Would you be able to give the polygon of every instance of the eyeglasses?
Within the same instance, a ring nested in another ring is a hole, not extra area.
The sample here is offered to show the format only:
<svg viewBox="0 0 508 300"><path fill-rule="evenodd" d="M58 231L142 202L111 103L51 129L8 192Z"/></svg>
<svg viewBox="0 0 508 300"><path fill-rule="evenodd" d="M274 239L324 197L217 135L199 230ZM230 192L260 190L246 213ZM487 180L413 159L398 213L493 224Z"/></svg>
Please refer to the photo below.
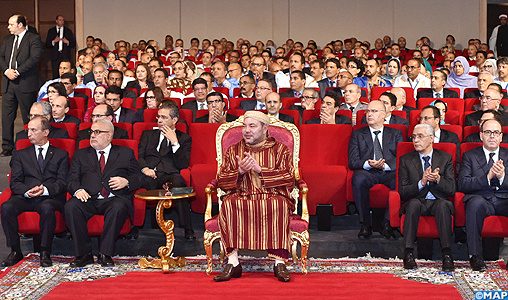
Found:
<svg viewBox="0 0 508 300"><path fill-rule="evenodd" d="M271 91L273 89L266 87L257 87L257 89L263 90L267 91L267 90Z"/></svg>
<svg viewBox="0 0 508 300"><path fill-rule="evenodd" d="M259 63L251 63L252 66L259 67L263 66L263 64Z"/></svg>
<svg viewBox="0 0 508 300"><path fill-rule="evenodd" d="M484 135L497 137L503 132L497 130L493 131L489 130L485 130L482 132Z"/></svg>
<svg viewBox="0 0 508 300"><path fill-rule="evenodd" d="M106 117L109 115L101 114L92 114L91 117L92 119L97 118Z"/></svg>
<svg viewBox="0 0 508 300"><path fill-rule="evenodd" d="M245 81L240 81L239 84L242 85L253 84L253 82Z"/></svg>
<svg viewBox="0 0 508 300"><path fill-rule="evenodd" d="M482 95L481 100L490 101L499 101L500 99L491 98L490 96L483 96Z"/></svg>
<svg viewBox="0 0 508 300"><path fill-rule="evenodd" d="M28 117L29 115L29 119L31 119L37 117L44 117L44 115L38 114L29 114Z"/></svg>
<svg viewBox="0 0 508 300"><path fill-rule="evenodd" d="M148 100L153 100L157 98L154 96L146 96L147 101Z"/></svg>
<svg viewBox="0 0 508 300"><path fill-rule="evenodd" d="M426 117L421 117L420 120L428 121L429 120L435 119L437 117L431 116L424 116Z"/></svg>
<svg viewBox="0 0 508 300"><path fill-rule="evenodd" d="M218 100L207 101L207 104L210 105L216 103L218 104L219 103L223 102L223 100L217 99Z"/></svg>
<svg viewBox="0 0 508 300"><path fill-rule="evenodd" d="M58 91L54 90L48 90L48 92L46 93L51 94L58 94Z"/></svg>
<svg viewBox="0 0 508 300"><path fill-rule="evenodd" d="M201 88L194 88L194 91L198 91L207 90L207 88L203 87Z"/></svg>
<svg viewBox="0 0 508 300"><path fill-rule="evenodd" d="M431 136L429 135L418 134L414 134L411 136L413 140L420 139L421 139Z"/></svg>
<svg viewBox="0 0 508 300"><path fill-rule="evenodd" d="M306 96L302 96L302 99L309 100L316 99L319 97Z"/></svg>
<svg viewBox="0 0 508 300"><path fill-rule="evenodd" d="M164 120L168 120L170 117L171 116L161 115L157 115L156 118L157 120L161 119Z"/></svg>
<svg viewBox="0 0 508 300"><path fill-rule="evenodd" d="M90 129L88 132L91 134L89 135L95 134L93 135L98 135L102 133L108 133L109 131L94 130Z"/></svg>
<svg viewBox="0 0 508 300"><path fill-rule="evenodd" d="M407 65L407 69L410 70L420 68L416 66L411 66Z"/></svg>
<svg viewBox="0 0 508 300"><path fill-rule="evenodd" d="M381 110L372 109L370 110L369 109L365 110L366 115L367 114L370 113L374 114L379 112Z"/></svg>
<svg viewBox="0 0 508 300"><path fill-rule="evenodd" d="M493 68L493 66L491 65L484 65L484 68Z"/></svg>

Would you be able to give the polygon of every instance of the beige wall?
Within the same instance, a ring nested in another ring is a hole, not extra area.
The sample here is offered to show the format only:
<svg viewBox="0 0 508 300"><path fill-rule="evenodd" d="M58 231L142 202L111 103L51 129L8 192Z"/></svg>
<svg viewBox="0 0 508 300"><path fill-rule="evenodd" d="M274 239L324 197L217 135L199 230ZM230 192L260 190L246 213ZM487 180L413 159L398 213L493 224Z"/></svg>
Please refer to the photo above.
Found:
<svg viewBox="0 0 508 300"><path fill-rule="evenodd" d="M467 44L467 39L479 37L480 21L480 0L357 0L353 1L319 0L310 1L300 0L259 0L255 1L201 0L188 1L184 0L83 0L84 34L101 37L111 47L115 40L122 39L136 42L140 39L154 39L163 45L165 34L171 34L175 38L182 38L187 48L192 37L213 39L224 37L234 41L241 36L252 41L273 39L277 45L283 44L288 37L305 42L313 38L320 47L332 39L343 39L353 36L373 43L376 38L388 35L395 39L405 35L409 47L414 47L417 38L427 34L437 47L443 46L446 34L454 34L458 44ZM85 43L81 39L80 48Z"/></svg>

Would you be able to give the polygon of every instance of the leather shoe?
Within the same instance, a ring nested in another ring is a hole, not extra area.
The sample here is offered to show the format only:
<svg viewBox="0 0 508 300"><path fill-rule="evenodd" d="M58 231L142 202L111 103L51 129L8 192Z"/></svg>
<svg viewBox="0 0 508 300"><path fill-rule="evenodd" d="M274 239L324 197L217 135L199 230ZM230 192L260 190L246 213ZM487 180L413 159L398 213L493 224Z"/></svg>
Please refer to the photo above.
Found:
<svg viewBox="0 0 508 300"><path fill-rule="evenodd" d="M12 156L12 150L3 149L1 153L0 151L0 157L3 157Z"/></svg>
<svg viewBox="0 0 508 300"><path fill-rule="evenodd" d="M445 272L453 272L455 269L453 258L452 259L451 255L445 255L443 256L442 265L442 271Z"/></svg>
<svg viewBox="0 0 508 300"><path fill-rule="evenodd" d="M358 234L358 238L362 238L366 239L370 237L372 234L373 230L372 226L367 226L362 224L360 231Z"/></svg>
<svg viewBox="0 0 508 300"><path fill-rule="evenodd" d="M101 266L106 267L112 267L114 266L114 262L111 256L100 253L99 253L97 261Z"/></svg>
<svg viewBox="0 0 508 300"><path fill-rule="evenodd" d="M407 252L404 256L403 260L404 268L407 269L415 269L417 268L417 264L416 264L413 252Z"/></svg>
<svg viewBox="0 0 508 300"><path fill-rule="evenodd" d="M241 264L239 264L235 267L234 268L232 264L227 264L222 273L214 277L214 281L219 282L224 281L228 281L232 278L237 278L241 277L242 273L242 269Z"/></svg>
<svg viewBox="0 0 508 300"><path fill-rule="evenodd" d="M284 263L281 263L274 265L274 273L275 277L277 277L279 281L284 282L289 282L291 278L290 274L286 267Z"/></svg>
<svg viewBox="0 0 508 300"><path fill-rule="evenodd" d="M40 266L43 267L48 267L52 266L52 262L50 254L48 251L41 251L40 256Z"/></svg>
<svg viewBox="0 0 508 300"><path fill-rule="evenodd" d="M486 270L486 265L483 259L483 258L478 255L473 255L470 259L470 264L473 271L478 271L482 272Z"/></svg>
<svg viewBox="0 0 508 300"><path fill-rule="evenodd" d="M393 238L394 239L396 238L395 233L394 235L393 229L390 225L389 223L385 223L382 227L380 231L381 235L383 235L383 237L389 240Z"/></svg>
<svg viewBox="0 0 508 300"><path fill-rule="evenodd" d="M195 240L196 238L195 234L193 230L194 229L185 229L185 239L190 240Z"/></svg>
<svg viewBox="0 0 508 300"><path fill-rule="evenodd" d="M20 252L15 251L11 251L11 252L8 256L0 265L0 267L8 267L12 266L16 264L23 259L23 254Z"/></svg>
<svg viewBox="0 0 508 300"><path fill-rule="evenodd" d="M94 258L92 254L91 253L77 257L76 258L76 259L71 262L69 266L72 268L80 268L85 266L89 264L93 264L94 262Z"/></svg>

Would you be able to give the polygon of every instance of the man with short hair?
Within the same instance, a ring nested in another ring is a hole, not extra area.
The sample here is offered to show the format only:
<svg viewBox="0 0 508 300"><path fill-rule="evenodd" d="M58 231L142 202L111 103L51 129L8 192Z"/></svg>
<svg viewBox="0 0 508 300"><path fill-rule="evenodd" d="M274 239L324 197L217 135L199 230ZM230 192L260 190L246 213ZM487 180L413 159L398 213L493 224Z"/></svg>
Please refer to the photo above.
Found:
<svg viewBox="0 0 508 300"><path fill-rule="evenodd" d="M488 88L483 94L480 100L481 110L475 112L468 115L466 115L465 119L464 126L478 126L478 121L483 113L483 111L490 110L495 110L500 112L502 116L502 123L508 124L508 113L500 110L502 95L498 90L492 88Z"/></svg>
<svg viewBox="0 0 508 300"><path fill-rule="evenodd" d="M249 66L250 70L247 74L251 74L253 78L254 78L256 83L261 79L266 79L271 81L272 88L273 87L277 87L276 84L275 77L272 73L268 72L266 72L266 61L259 55L255 55L251 57L251 61Z"/></svg>
<svg viewBox="0 0 508 300"><path fill-rule="evenodd" d="M50 49L51 55L51 59L53 78L59 78L59 66L62 59L71 59L71 49L75 48L76 42L72 30L64 26L65 22L63 15L56 15L56 26L52 27L48 30L46 41L46 48Z"/></svg>
<svg viewBox="0 0 508 300"><path fill-rule="evenodd" d="M224 87L228 88L229 92L229 97L231 98L234 96L233 93L234 88L239 87L237 79L233 77L229 78L227 78L227 68L226 63L220 60L214 62L211 68L211 71L215 79L215 81L213 85L215 87Z"/></svg>
<svg viewBox="0 0 508 300"><path fill-rule="evenodd" d="M56 225L55 211L62 211L66 194L66 182L69 165L69 154L65 151L51 145L48 140L50 124L45 117L39 116L33 118L28 124L28 137L32 146L16 151L13 156L10 163L11 168L10 187L12 194L8 201L4 202L1 207L1 220L6 239L7 246L11 248L11 253L0 265L2 267L7 267L17 264L23 257L20 244L18 217L21 213L28 211L35 211L40 215L39 223L41 240L40 263L41 267L48 267L52 265L51 257L52 241Z"/></svg>
<svg viewBox="0 0 508 300"><path fill-rule="evenodd" d="M395 44L391 45L391 53L389 57L388 55L383 58L383 61L388 61L391 59L398 59L401 63L401 65L405 63L405 61L404 57L400 56L401 50L399 45L398 44Z"/></svg>
<svg viewBox="0 0 508 300"><path fill-rule="evenodd" d="M291 73L290 77L290 81L291 89L285 91L281 93L280 94L281 97L293 97L300 98L304 89L306 85L306 77L304 72L302 71L296 70Z"/></svg>
<svg viewBox="0 0 508 300"><path fill-rule="evenodd" d="M134 111L121 106L123 102L123 93L121 88L115 85L112 85L107 88L105 92L106 104L110 105L113 109L114 113L112 123L130 123L132 124L143 121L140 119L138 114Z"/></svg>
<svg viewBox="0 0 508 300"><path fill-rule="evenodd" d="M152 57L148 63L148 66L153 78L155 70L159 68L163 68L164 66L164 65L161 59L157 57Z"/></svg>
<svg viewBox="0 0 508 300"><path fill-rule="evenodd" d="M320 113L320 117L311 119L306 121L305 124L351 124L351 119L345 116L336 114L339 109L340 101L340 97L336 94L331 92L327 92L324 97L321 104Z"/></svg>
<svg viewBox="0 0 508 300"><path fill-rule="evenodd" d="M218 216L221 239L228 259L228 263L220 275L214 277L214 281L227 281L233 278L242 277L242 268L238 260L238 248L267 250L268 256L275 259L274 274L279 281L286 282L290 281L290 275L284 264L289 258L289 251L291 243L289 222L291 213L294 209L295 204L289 193L295 184L290 160L291 152L285 145L268 136L268 128L271 120L267 115L257 111L247 111L244 116L244 123L241 141L230 147L224 155L223 163L217 173L218 187L225 192ZM261 212L262 217L255 217Z"/></svg>
<svg viewBox="0 0 508 300"><path fill-rule="evenodd" d="M290 106L289 109L296 110L298 110L300 115L300 120L304 119L303 118L303 111L306 110L314 110L316 104L319 99L319 92L312 88L305 88L302 93L301 99L301 103L296 103Z"/></svg>
<svg viewBox="0 0 508 300"><path fill-rule="evenodd" d="M61 76L65 73L66 73L70 72L75 73L75 68L72 62L68 59L62 59L60 63L58 71L59 73L59 77L57 78L46 81L39 90L38 94L37 101L41 101L40 100L47 97L47 89L49 85L55 82L60 82L61 80Z"/></svg>
<svg viewBox="0 0 508 300"><path fill-rule="evenodd" d="M242 68L240 64L236 63L230 63L227 69L228 77L232 79L234 78L235 79L238 81L242 75Z"/></svg>
<svg viewBox="0 0 508 300"><path fill-rule="evenodd" d="M85 54L87 49L92 48L94 40L94 37L90 35L86 37L86 47L78 51L78 55Z"/></svg>
<svg viewBox="0 0 508 300"><path fill-rule="evenodd" d="M330 58L332 59L327 60L325 64L325 72L326 78L319 81L318 82L318 87L320 88L321 92L321 98L324 97L327 88L332 87L338 87L338 80L340 69L340 64L339 60L335 58Z"/></svg>
<svg viewBox="0 0 508 300"><path fill-rule="evenodd" d="M387 80L383 79L379 74L379 64L377 60L373 58L369 58L365 66L365 75L361 77L355 77L352 81L356 84L361 88L367 88L370 98L371 89L374 87L391 87L391 83Z"/></svg>
<svg viewBox="0 0 508 300"><path fill-rule="evenodd" d="M494 82L500 84L503 89L506 90L508 86L508 57L506 56L502 56L504 57L500 57L497 61L498 74L498 78L495 79Z"/></svg>
<svg viewBox="0 0 508 300"><path fill-rule="evenodd" d="M96 106L93 110L91 116L91 121L94 122L100 119L105 119L111 122L113 119L114 112L111 106L103 103ZM113 139L129 139L128 131L119 127L114 126ZM89 128L78 131L77 140L78 147L80 141L86 139L90 139L91 134Z"/></svg>
<svg viewBox="0 0 508 300"><path fill-rule="evenodd" d="M373 230L369 207L370 205L369 190L376 184L382 184L386 186L391 190L394 190L396 185L396 154L397 144L404 141L400 130L384 126L386 114L386 107L384 103L378 100L374 100L369 103L366 111L367 127L363 127L353 131L351 137L349 145L348 154L349 169L355 171L352 178L353 196L360 217L361 229L357 236L360 238L369 238L372 234ZM388 239L394 237L392 228L389 223L389 211L386 207L383 220L381 226L381 234Z"/></svg>
<svg viewBox="0 0 508 300"><path fill-rule="evenodd" d="M166 35L165 38L165 46L164 50L168 51L172 51L173 49L173 37L170 35Z"/></svg>
<svg viewBox="0 0 508 300"><path fill-rule="evenodd" d="M169 182L171 187L185 187L187 185L183 177L181 176L180 171L189 167L189 163L192 143L192 138L187 134L176 129L179 115L179 109L174 101L163 101L159 108L157 117L158 129L150 130L145 130L142 134L139 143L139 165L142 175L142 186L149 190L162 189L164 184ZM196 238L192 227L189 203L186 199L174 202L178 214L180 226L185 228L185 238L189 240Z"/></svg>
<svg viewBox="0 0 508 300"><path fill-rule="evenodd" d="M266 108L265 99L266 95L273 91L272 81L265 79L260 79L256 85L255 96L256 99L248 100L244 100L240 102L239 108L245 111L254 110L265 110Z"/></svg>
<svg viewBox="0 0 508 300"><path fill-rule="evenodd" d="M289 70L288 74L282 73L284 72L279 72L275 75L275 79L277 87L282 88L290 87L290 76L292 72L297 71L304 71L305 63L305 59L303 55L299 52L295 52L290 56L289 63ZM317 82L313 82L313 78L309 75L305 73L306 81L306 87L318 87Z"/></svg>
<svg viewBox="0 0 508 300"><path fill-rule="evenodd" d="M464 153L462 157L461 167L458 176L458 190L465 194L463 201L465 204L465 219L467 238L468 250L470 257L470 264L473 271L486 271L486 266L482 256L482 247L481 236L484 220L487 216L495 215L508 216L508 211L504 201L508 196L508 187L506 179L506 172L508 160L508 149L499 146L503 135L502 124L497 120L492 119L484 121L480 126L480 137L483 143L483 147L478 147Z"/></svg>
<svg viewBox="0 0 508 300"><path fill-rule="evenodd" d="M250 75L245 75L240 78L239 82L240 88L240 94L237 96L240 98L255 98L254 87L255 89L255 82L252 76Z"/></svg>
<svg viewBox="0 0 508 300"><path fill-rule="evenodd" d="M410 87L414 90L414 94L418 93L417 92L418 88L430 88L431 84L430 79L421 74L420 75L420 71L421 65L419 59L410 59L407 63L407 74L404 74L396 78L393 87Z"/></svg>
<svg viewBox="0 0 508 300"><path fill-rule="evenodd" d="M97 85L103 84L107 84L107 80L108 70L105 64L103 63L95 63L93 67L93 81L91 81L85 84L83 83L78 86L80 88L88 88L93 91Z"/></svg>
<svg viewBox="0 0 508 300"><path fill-rule="evenodd" d="M201 56L202 64L196 67L204 69L211 68L212 64L212 54L209 52L203 52Z"/></svg>
<svg viewBox="0 0 508 300"><path fill-rule="evenodd" d="M31 120L36 117L43 117L50 121L52 117L52 107L50 103L45 101L42 101L33 103L28 116ZM50 125L49 130L48 138L51 139L59 138L68 139L70 134L64 129L54 127ZM29 139L27 132L28 131L22 130L16 134L16 142L21 139Z"/></svg>
<svg viewBox="0 0 508 300"><path fill-rule="evenodd" d="M417 124L414 129L412 137L415 150L400 157L398 170L399 180L398 188L402 202L400 213L405 215L403 227L404 234L403 238L404 252L403 261L405 269L416 269L417 265L414 258L414 249L420 216L430 215L434 216L440 239L442 252L442 272L453 272L455 268L452 256L452 218L455 210L452 202L447 199L454 195L456 189L455 182L455 173L451 154L433 148L434 138L434 128L428 124Z"/></svg>
<svg viewBox="0 0 508 300"><path fill-rule="evenodd" d="M497 51L496 44L497 46L498 31L500 27L507 24L508 16L506 13L503 13L499 15L500 24L495 27L492 31L489 41L489 48L494 51L494 55L497 57L498 56Z"/></svg>
<svg viewBox="0 0 508 300"><path fill-rule="evenodd" d="M498 120L501 124L505 124L502 122L502 116L500 112L495 110L485 110L487 111L483 111L483 113L478 121L478 126L479 126L484 122L487 120L494 119ZM466 136L464 142L467 143L480 143L483 141L480 139L480 135L479 132L469 134L467 137ZM508 143L508 135L503 135L502 139L502 143Z"/></svg>
<svg viewBox="0 0 508 300"><path fill-rule="evenodd" d="M478 88L479 89L468 92L464 94L464 99L473 98L481 98L485 90L487 89L490 84L494 82L494 78L492 74L491 73L487 71L482 71L478 76L477 82Z"/></svg>
<svg viewBox="0 0 508 300"><path fill-rule="evenodd" d="M431 63L435 61L436 59L432 56L432 52L430 46L426 45L423 45L420 49L420 50L422 54L422 58L424 58L429 62Z"/></svg>
<svg viewBox="0 0 508 300"><path fill-rule="evenodd" d="M89 97L86 95L75 91L75 89L77 85L77 78L75 74L70 72L66 73L63 73L61 76L60 81L64 86L66 90L67 96L68 97L77 97L85 99L85 103L88 103Z"/></svg>
<svg viewBox="0 0 508 300"><path fill-rule="evenodd" d="M324 76L324 71L325 65L323 61L321 60L316 60L318 59L314 60L309 63L310 67L310 72L313 79L313 82L318 82L324 79L326 79L326 76Z"/></svg>
<svg viewBox="0 0 508 300"><path fill-rule="evenodd" d="M416 110L416 108L409 106L405 105L406 103L406 93L404 89L399 87L395 87L390 90L390 94L391 93L396 96L397 100L396 105L394 110L405 111L408 117L409 117L409 112L413 110Z"/></svg>
<svg viewBox="0 0 508 300"><path fill-rule="evenodd" d="M192 82L193 94L196 99L189 101L182 105L182 109L189 109L193 111L194 118L195 120L197 110L203 110L207 109L206 97L208 93L208 81L202 78L197 78Z"/></svg>
<svg viewBox="0 0 508 300"><path fill-rule="evenodd" d="M74 116L68 114L70 107L70 103L69 99L64 96L58 96L51 102L52 110L52 118L54 123L75 123L79 127L81 120Z"/></svg>
<svg viewBox="0 0 508 300"><path fill-rule="evenodd" d="M270 92L272 93L267 94L265 98L265 102L267 109L268 115L270 115L282 121L290 123L295 124L295 121L293 117L279 112L282 108L282 104L281 100L280 95L275 92Z"/></svg>
<svg viewBox="0 0 508 300"><path fill-rule="evenodd" d="M228 114L224 109L226 103L222 94L223 93L215 92L216 91L209 93L206 97L207 104L208 110L208 114L202 116L198 118L193 122L197 123L221 123L230 122L236 120L238 117L234 115Z"/></svg>
<svg viewBox="0 0 508 300"><path fill-rule="evenodd" d="M345 103L340 104L339 109L344 110L351 110L352 114L352 121L353 125L356 125L356 121L357 114L359 110L364 110L367 108L367 104L360 102L361 93L361 89L358 85L354 84L348 84L344 90L344 95Z"/></svg>
<svg viewBox="0 0 508 300"><path fill-rule="evenodd" d="M141 172L133 150L129 148L110 144L113 138L114 126L109 120L100 119L94 121L91 127L90 146L83 149L76 150L72 161L67 180L67 190L72 196L65 205L65 218L68 228L72 235L76 259L70 263L70 268L81 268L94 262L90 240L87 234L87 221L95 215L104 215L104 223L103 232L100 238L98 262L104 267L110 267L114 266L113 256L115 247L115 242L126 220L133 215L133 192L141 187Z"/></svg>
<svg viewBox="0 0 508 300"><path fill-rule="evenodd" d="M133 90L123 89L122 87L124 78L124 76L122 72L118 70L113 69L108 72L107 81L108 86L116 86L122 88L122 92L123 92L123 97L121 98L130 98L134 100L138 99L137 98L136 94Z"/></svg>
<svg viewBox="0 0 508 300"><path fill-rule="evenodd" d="M409 123L407 119L392 114L392 112L395 108L396 107L397 97L393 94L389 92L385 92L380 95L379 100L380 101L385 105L385 119L384 124L400 124L404 125L409 126ZM362 124L367 124L366 115L362 120Z"/></svg>
<svg viewBox="0 0 508 300"><path fill-rule="evenodd" d="M419 90L416 96L417 99L422 98L460 98L457 92L453 90L444 87L447 81L447 75L444 71L440 70L435 70L432 75L431 80L431 90Z"/></svg>

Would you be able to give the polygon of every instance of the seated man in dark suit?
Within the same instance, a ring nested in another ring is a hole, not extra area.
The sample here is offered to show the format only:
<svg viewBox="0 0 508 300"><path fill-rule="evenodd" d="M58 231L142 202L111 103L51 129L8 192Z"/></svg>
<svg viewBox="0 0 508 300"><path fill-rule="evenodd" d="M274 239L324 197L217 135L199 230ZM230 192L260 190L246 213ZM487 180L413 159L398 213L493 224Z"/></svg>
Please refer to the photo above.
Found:
<svg viewBox="0 0 508 300"><path fill-rule="evenodd" d="M485 121L490 119L494 119L498 120L501 124L505 124L502 121L502 117L500 112L493 110L486 110L488 111L484 111L479 121L478 122L478 126L479 126ZM464 142L467 143L481 143L480 134L479 132L475 132L470 134L466 137ZM508 143L508 135L503 135L502 139L502 143Z"/></svg>
<svg viewBox="0 0 508 300"><path fill-rule="evenodd" d="M68 228L72 235L76 259L70 263L70 268L80 268L94 262L90 239L87 235L87 221L95 215L104 215L104 225L103 232L100 238L98 262L104 267L111 267L115 265L111 257L115 251L115 242L127 218L132 217L134 212L133 203L133 192L141 187L141 177L139 165L132 149L110 144L113 137L114 126L109 120L99 119L92 124L91 131L90 146L83 149L76 150L71 165L67 179L67 190L73 196L65 205L65 218Z"/></svg>
<svg viewBox="0 0 508 300"><path fill-rule="evenodd" d="M269 80L271 83L272 87L276 88L277 86L275 78L275 75L269 72L267 72L267 64L265 60L261 55L257 54L251 57L251 62L249 66L249 72L247 72L247 74L252 76L255 80L255 82L259 82L262 79Z"/></svg>
<svg viewBox="0 0 508 300"><path fill-rule="evenodd" d="M508 113L500 111L500 107L502 95L499 91L495 89L490 88L484 91L482 98L480 100L481 110L475 112L468 115L466 115L464 125L467 126L477 126L480 119L484 111L489 110L495 110L500 112L503 124L508 124Z"/></svg>
<svg viewBox="0 0 508 300"><path fill-rule="evenodd" d="M483 147L479 147L471 150L463 154L461 167L458 176L458 190L466 194L463 200L465 204L465 211L466 215L465 220L469 255L471 267L473 271L485 271L486 265L482 256L482 245L481 236L484 220L487 216L495 215L508 216L508 206L505 204L508 197L508 183L506 180L506 171L508 168L508 149L499 146L502 139L502 125L498 120L492 119L482 123L480 127L480 137L483 143Z"/></svg>
<svg viewBox="0 0 508 300"><path fill-rule="evenodd" d="M256 99L248 100L244 100L240 102L239 108L245 111L254 110L265 110L266 108L265 99L266 95L273 91L272 81L266 79L262 79L258 81L256 86L255 95Z"/></svg>
<svg viewBox="0 0 508 300"><path fill-rule="evenodd" d="M106 119L112 122L113 116L113 110L110 105L104 104L98 104L94 109L91 116L91 121L94 122L99 119ZM114 126L113 139L129 139L129 136L127 130ZM90 139L91 133L89 128L78 131L77 140L78 145L80 141L86 139Z"/></svg>
<svg viewBox="0 0 508 300"><path fill-rule="evenodd" d="M319 92L316 90L312 88L305 88L302 93L301 101L300 106L296 103L289 106L289 109L299 111L300 117L300 123L303 117L303 111L306 110L314 110L316 104L319 99Z"/></svg>
<svg viewBox="0 0 508 300"><path fill-rule="evenodd" d="M208 85L207 80L201 78L197 78L192 82L193 94L196 99L189 101L182 105L182 109L189 109L193 111L193 115L195 120L197 110L203 110L207 109L206 97L208 93Z"/></svg>
<svg viewBox="0 0 508 300"><path fill-rule="evenodd" d="M140 117L135 111L120 106L123 102L123 92L121 88L117 86L113 85L108 87L105 92L106 104L109 104L113 109L114 113L113 120L113 124L118 122L123 123L129 123L133 124L137 122L141 122Z"/></svg>
<svg viewBox="0 0 508 300"><path fill-rule="evenodd" d="M366 110L367 104L360 102L361 93L361 89L357 84L352 83L347 85L344 89L344 102L339 107L339 109L344 110L350 110L352 113L352 122L355 126L357 122L357 114L359 110Z"/></svg>
<svg viewBox="0 0 508 300"><path fill-rule="evenodd" d="M409 124L408 120L406 119L392 114L392 112L395 108L397 100L396 96L393 94L389 92L385 92L380 95L379 100L380 101L385 105L386 109L386 115L385 119L384 124L400 124L408 126ZM367 124L366 116L364 116L361 123L363 124Z"/></svg>
<svg viewBox="0 0 508 300"><path fill-rule="evenodd" d="M406 119L409 119L409 112L413 110L418 110L414 107L413 107L406 105L406 93L404 89L400 87L395 87L390 90L390 94L391 93L395 95L397 99L396 106L394 110L405 111L407 116Z"/></svg>
<svg viewBox="0 0 508 300"><path fill-rule="evenodd" d="M214 91L208 94L206 98L207 100L208 111L209 113L200 117L195 120L195 123L222 123L234 121L238 118L237 116L228 114L224 111L225 103L222 93Z"/></svg>
<svg viewBox="0 0 508 300"><path fill-rule="evenodd" d="M32 104L29 116L30 120L36 117L41 116L45 117L50 122L52 115L52 108L50 103L45 101L40 101ZM64 129L54 127L50 125L48 139L61 138L66 139L70 137L69 136L68 132ZM28 139L28 135L26 130L22 130L16 134L16 142L21 139Z"/></svg>
<svg viewBox="0 0 508 300"><path fill-rule="evenodd" d="M305 87L306 83L306 77L304 72L299 70L298 70L291 72L290 79L290 85L291 89L285 91L281 93L280 92L280 97L285 98L289 97L293 97L300 98Z"/></svg>
<svg viewBox="0 0 508 300"><path fill-rule="evenodd" d="M85 99L85 106L88 102L89 98L87 95L74 91L77 85L77 78L75 74L70 72L61 75L61 79L60 81L64 86L66 90L67 94L67 97L77 97Z"/></svg>
<svg viewBox="0 0 508 300"><path fill-rule="evenodd" d="M422 109L420 116L420 124L427 124L431 125L434 129L434 138L433 143L452 143L456 144L457 148L458 154L460 153L460 141L458 135L454 132L443 129L440 128L440 113L439 109L434 106L427 106ZM412 142L412 137L409 137L408 140Z"/></svg>
<svg viewBox="0 0 508 300"><path fill-rule="evenodd" d="M186 183L179 171L188 167L190 158L192 141L191 137L187 134L175 129L176 122L178 122L179 110L178 106L172 101L164 101L159 107L157 119L159 130L147 130L142 133L139 145L139 165L143 174L142 181L142 186L149 190L161 189L165 183L169 182L172 187L185 187ZM180 226L185 228L185 239L196 239L192 226L190 212L189 202L184 200L174 202L176 208L179 216Z"/></svg>
<svg viewBox="0 0 508 300"><path fill-rule="evenodd" d="M418 91L416 97L417 99L422 98L459 98L458 92L445 88L444 87L447 81L447 75L444 71L440 70L435 70L431 78L431 90L426 90Z"/></svg>
<svg viewBox="0 0 508 300"><path fill-rule="evenodd" d="M53 101L51 105L52 107L52 115L54 123L75 123L79 127L81 120L74 116L68 114L70 107L70 103L69 99L63 96L57 96Z"/></svg>
<svg viewBox="0 0 508 300"><path fill-rule="evenodd" d="M340 70L340 63L338 59L336 58L333 58L326 60L325 69L326 78L318 81L318 85L321 91L321 98L323 98L326 92L326 89L330 87L338 87L338 78Z"/></svg>
<svg viewBox="0 0 508 300"><path fill-rule="evenodd" d="M354 170L354 174L352 178L353 196L359 215L362 224L361 229L358 235L359 238L369 238L373 231L372 220L370 214L370 205L369 190L376 184L383 184L392 190L396 187L396 155L397 143L403 142L402 131L393 128L382 126L385 122L386 111L386 107L380 100L374 100L368 104L366 112L367 122L369 126L360 128L352 132L348 152L349 169ZM389 223L389 211L386 207L384 218L381 225L381 234L388 239L394 237L392 229Z"/></svg>
<svg viewBox="0 0 508 300"><path fill-rule="evenodd" d="M327 92L323 98L320 110L320 117L312 119L306 121L305 124L351 124L351 118L341 115L336 115L339 109L340 99L338 95L332 92Z"/></svg>
<svg viewBox="0 0 508 300"><path fill-rule="evenodd" d="M55 211L62 211L65 202L66 190L65 186L69 164L69 154L65 151L50 145L48 139L50 124L46 118L38 116L33 118L28 124L28 135L32 146L14 152L10 163L11 169L10 187L12 192L12 197L1 205L1 219L6 239L7 246L11 248L11 254L0 264L1 268L11 266L23 259L18 231L19 226L17 216L26 211L36 211L40 217L39 225L41 232L41 246L40 265L47 268L53 264L50 257L54 232L56 226Z"/></svg>
<svg viewBox="0 0 508 300"><path fill-rule="evenodd" d="M123 83L124 77L123 73L121 71L113 69L108 72L108 76L107 79L108 86L113 86L113 85L117 86L121 88ZM135 92L131 90L126 89L122 89L123 95L122 99L123 98L130 98L136 101L137 97Z"/></svg>
<svg viewBox="0 0 508 300"><path fill-rule="evenodd" d="M268 115L270 115L282 121L287 122L294 124L295 124L295 121L293 117L280 112L280 111L282 107L282 103L279 94L275 93L277 92L272 92L265 96L265 101L268 113Z"/></svg>
<svg viewBox="0 0 508 300"><path fill-rule="evenodd" d="M495 83L494 82L494 77L490 72L486 71L482 72L478 75L477 83L478 89L476 90L471 91L464 94L464 99L475 98L480 98L482 97L485 90L492 87L493 84L497 86L501 91L503 95L503 99L504 99L508 98L507 94L503 91L501 86L499 84ZM479 105L474 105L472 109L476 111L480 109ZM506 112L506 108L505 106L504 108L502 104L501 106Z"/></svg>
<svg viewBox="0 0 508 300"><path fill-rule="evenodd" d="M239 81L240 89L240 94L237 96L240 98L255 98L254 90L255 86L256 85L253 77L249 74L247 75L241 76Z"/></svg>
<svg viewBox="0 0 508 300"><path fill-rule="evenodd" d="M428 124L419 124L414 128L412 139L415 150L400 157L398 170L399 174L399 193L403 202L400 213L405 215L403 227L403 244L405 248L403 261L405 269L417 269L413 253L420 216L430 215L435 217L443 254L442 267L443 272L453 272L455 268L452 256L452 216L454 212L453 203L447 199L454 195L456 187L455 180L455 173L451 154L433 148L434 138L434 128Z"/></svg>

